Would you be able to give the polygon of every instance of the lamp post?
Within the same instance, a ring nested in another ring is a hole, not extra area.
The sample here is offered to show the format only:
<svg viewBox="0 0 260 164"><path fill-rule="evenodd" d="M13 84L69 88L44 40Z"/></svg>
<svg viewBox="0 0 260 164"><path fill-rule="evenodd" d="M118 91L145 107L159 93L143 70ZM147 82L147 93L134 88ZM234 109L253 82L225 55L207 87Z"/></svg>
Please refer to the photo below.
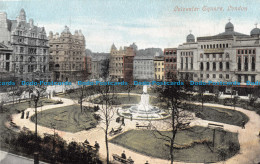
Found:
<svg viewBox="0 0 260 164"><path fill-rule="evenodd" d="M33 93L31 96L32 100L34 101L35 113L35 144L34 159L34 164L39 164L39 159L38 144L37 129L37 106L40 96L40 91L36 89L34 91L37 93Z"/></svg>

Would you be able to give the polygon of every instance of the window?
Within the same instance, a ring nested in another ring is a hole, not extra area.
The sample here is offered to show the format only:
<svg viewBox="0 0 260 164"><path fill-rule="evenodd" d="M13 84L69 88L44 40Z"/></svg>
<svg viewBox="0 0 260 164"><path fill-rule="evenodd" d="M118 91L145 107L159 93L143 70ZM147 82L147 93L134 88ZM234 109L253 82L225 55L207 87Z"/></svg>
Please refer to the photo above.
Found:
<svg viewBox="0 0 260 164"><path fill-rule="evenodd" d="M241 57L238 57L238 71L241 71Z"/></svg>
<svg viewBox="0 0 260 164"><path fill-rule="evenodd" d="M244 80L245 84L248 80L248 75L244 75L244 79L245 78Z"/></svg>
<svg viewBox="0 0 260 164"><path fill-rule="evenodd" d="M200 74L200 78L203 78L203 74Z"/></svg>
<svg viewBox="0 0 260 164"><path fill-rule="evenodd" d="M219 58L222 58L222 54L219 54Z"/></svg>
<svg viewBox="0 0 260 164"><path fill-rule="evenodd" d="M216 74L213 74L213 78L216 78Z"/></svg>
<svg viewBox="0 0 260 164"><path fill-rule="evenodd" d="M213 62L213 69L215 72L216 68L216 64L217 63Z"/></svg>
<svg viewBox="0 0 260 164"><path fill-rule="evenodd" d="M210 76L211 75L207 74L207 78L210 78Z"/></svg>
<svg viewBox="0 0 260 164"><path fill-rule="evenodd" d="M216 58L216 54L213 54L213 58Z"/></svg>
<svg viewBox="0 0 260 164"><path fill-rule="evenodd" d="M255 71L255 57L252 57L252 62L251 67L252 71Z"/></svg>
<svg viewBox="0 0 260 164"><path fill-rule="evenodd" d="M251 78L251 82L255 82L255 75L252 75Z"/></svg>
<svg viewBox="0 0 260 164"><path fill-rule="evenodd" d="M229 74L226 74L226 79L229 79Z"/></svg>
<svg viewBox="0 0 260 164"><path fill-rule="evenodd" d="M229 64L229 62L226 62L226 70L229 70L230 69Z"/></svg>
<svg viewBox="0 0 260 164"><path fill-rule="evenodd" d="M200 57L201 58L203 58L203 54L201 52Z"/></svg>
<svg viewBox="0 0 260 164"><path fill-rule="evenodd" d="M238 75L238 82L242 83L241 82L241 75Z"/></svg>
<svg viewBox="0 0 260 164"><path fill-rule="evenodd" d="M223 68L223 63L221 62L220 61L219 66L220 72Z"/></svg>
<svg viewBox="0 0 260 164"><path fill-rule="evenodd" d="M245 71L248 71L248 57L245 57L245 63L244 67Z"/></svg>
<svg viewBox="0 0 260 164"><path fill-rule="evenodd" d="M222 78L222 74L219 74L219 78Z"/></svg>
<svg viewBox="0 0 260 164"><path fill-rule="evenodd" d="M207 65L206 70L209 70L210 65L208 61L207 63L206 67Z"/></svg>

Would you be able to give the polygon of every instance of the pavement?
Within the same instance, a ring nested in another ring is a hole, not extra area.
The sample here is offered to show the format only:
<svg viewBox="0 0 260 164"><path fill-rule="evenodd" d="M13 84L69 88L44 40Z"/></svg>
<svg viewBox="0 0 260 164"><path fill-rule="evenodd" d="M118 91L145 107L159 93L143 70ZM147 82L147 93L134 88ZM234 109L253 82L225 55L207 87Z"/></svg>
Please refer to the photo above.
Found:
<svg viewBox="0 0 260 164"><path fill-rule="evenodd" d="M21 156L20 156L10 153L3 151L0 150L0 164L32 164L34 163L33 159L28 158ZM48 163L40 162L38 163L42 164L46 164Z"/></svg>
<svg viewBox="0 0 260 164"><path fill-rule="evenodd" d="M238 137L240 145L240 153L232 157L225 162L227 164L257 164L260 160L260 138L258 137L258 133L260 129L260 116L253 111L251 111L236 107L238 108L234 109L245 114L249 117L249 122L245 126L245 130L237 126L210 121L196 119L191 122L191 126L199 125L200 126L208 126L208 123L214 123L224 125L224 129L229 131L238 133ZM101 158L106 159L105 138L104 129L105 125L101 122L96 128L91 129L87 131L83 131L75 133L66 132L57 130L57 133L68 142L75 141L79 142L83 142L87 139L93 146L96 140L99 143L100 147L99 153ZM123 147L110 143L109 144L110 160L112 160L112 154L116 154L120 155L124 150L128 159L129 155L135 162L135 164L144 164L147 160L151 164L166 164L170 163L170 161L152 157L144 155ZM20 119L20 114L13 114L13 122L22 127L26 127L34 132L35 124L28 119ZM65 103L61 104L43 106L41 111L70 105L75 104L75 101L68 99L56 97L51 98L57 100L61 100ZM124 132L131 129L135 129L136 122L143 124L147 124L147 121L133 120L125 119L126 126L123 126L123 130ZM47 133L52 134L53 130L49 128L38 125L38 131L40 135ZM225 108L229 109L234 110L233 107L226 106L215 104L204 103L204 106L208 106ZM112 119L110 126L111 127L115 127L120 125L114 120L119 116L115 114ZM88 102L84 102L83 105L86 106L94 106L94 104ZM154 123L160 126L163 123L160 121L154 121ZM35 112L33 108L28 108L27 111ZM176 164L184 164L184 162L173 162ZM99 112L102 112L103 105L99 105L101 109ZM116 106L112 109L116 112ZM109 132L112 129L110 127ZM109 137L110 140L113 137ZM219 164L224 162L218 162ZM193 103L196 104L201 104L199 103Z"/></svg>

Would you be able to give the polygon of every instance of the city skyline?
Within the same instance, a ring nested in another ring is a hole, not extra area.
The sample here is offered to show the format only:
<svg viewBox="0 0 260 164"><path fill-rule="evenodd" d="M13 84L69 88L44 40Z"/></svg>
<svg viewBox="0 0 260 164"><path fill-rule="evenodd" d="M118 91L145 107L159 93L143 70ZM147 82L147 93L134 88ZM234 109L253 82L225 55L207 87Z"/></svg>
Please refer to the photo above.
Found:
<svg viewBox="0 0 260 164"><path fill-rule="evenodd" d="M61 33L65 25L69 26L72 33L76 30L81 29L86 39L86 48L94 52L109 52L113 43L118 47L128 45L135 42L139 49L151 47L165 48L170 47L176 47L185 41L187 36L191 30L194 37L216 35L224 31L225 24L231 19L236 31L247 34L254 28L256 23L259 23L259 18L260 14L259 9L260 3L256 1L253 2L241 1L239 6L235 5L235 1L231 0L226 2L222 1L215 2L209 1L197 4L191 1L180 2L174 1L164 1L164 3L153 1L115 1L75 1L71 2L67 1L51 1L51 8L46 1L39 0L33 1L28 0L24 1L10 1L4 0L0 2L0 11L7 13L8 19L15 19L18 15L20 9L24 8L28 19L32 17L37 25L45 27L47 34L51 31ZM198 7L199 11L175 11L177 7L181 10ZM231 6L240 8L243 11L227 11ZM225 11L218 11L222 6ZM207 11L213 9L217 11Z"/></svg>

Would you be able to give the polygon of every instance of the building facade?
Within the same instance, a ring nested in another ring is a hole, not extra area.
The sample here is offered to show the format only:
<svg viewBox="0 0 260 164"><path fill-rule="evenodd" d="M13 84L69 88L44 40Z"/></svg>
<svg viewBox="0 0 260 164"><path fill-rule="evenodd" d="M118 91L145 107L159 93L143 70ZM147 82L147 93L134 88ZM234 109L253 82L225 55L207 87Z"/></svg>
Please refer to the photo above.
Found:
<svg viewBox="0 0 260 164"><path fill-rule="evenodd" d="M109 62L109 76L111 80L123 81L124 76L123 71L123 59L125 55L126 51L120 47L120 48L118 51L115 45L113 44L111 47Z"/></svg>
<svg viewBox="0 0 260 164"><path fill-rule="evenodd" d="M123 75L124 81L129 82L127 83L132 84L133 80L133 65L134 57L136 52L134 48L130 46L126 48L126 54L123 58Z"/></svg>
<svg viewBox="0 0 260 164"><path fill-rule="evenodd" d="M153 81L155 77L154 76L154 58L155 56L159 56L163 54L162 50L159 48L148 48L144 50L138 50L135 57L134 56L133 70L134 68L133 75L135 80L146 81Z"/></svg>
<svg viewBox="0 0 260 164"><path fill-rule="evenodd" d="M165 77L164 79L165 75L164 70L165 70L164 61L164 56L155 56L154 61L154 80L157 81L164 81Z"/></svg>
<svg viewBox="0 0 260 164"><path fill-rule="evenodd" d="M259 39L260 31L257 27L252 30L249 35L240 33L234 30L234 25L230 22L228 22L225 27L225 31L217 35L204 37L198 37L195 43L195 37L191 34L187 36L187 42L179 46L177 52L178 60L177 65L179 73L179 78L190 80L199 81L228 82L232 82L236 81L241 83L241 85L236 87L240 95L246 95L250 89L252 87L245 84L249 81L252 82L260 81L260 48ZM222 90L217 87L212 86L210 91L214 92L214 88L222 91L226 93L229 87L219 87L224 89Z"/></svg>
<svg viewBox="0 0 260 164"><path fill-rule="evenodd" d="M30 18L27 23L26 14L24 10L25 9L21 9L20 13L16 20L11 20L7 19L7 13L0 13L0 42L6 45L12 45L13 52L12 55L12 63L10 67L11 71L13 71L18 80L23 80L32 81L30 80L39 81L41 80L46 81L50 81L49 62L49 52L48 39L44 27L38 27L34 24L34 20Z"/></svg>
<svg viewBox="0 0 260 164"><path fill-rule="evenodd" d="M3 45L5 44L0 43L0 77L1 81L6 81L13 80L13 78L15 74L16 73L12 72L12 60L13 54L12 56L13 51L11 46Z"/></svg>
<svg viewBox="0 0 260 164"><path fill-rule="evenodd" d="M168 81L172 80L172 79L177 77L177 48L165 48L164 51L164 71L165 69L164 74L165 80Z"/></svg>
<svg viewBox="0 0 260 164"><path fill-rule="evenodd" d="M51 31L49 35L50 55L50 71L52 71L52 79L55 81L69 81L86 80L88 76L88 74L86 70L86 62L84 62L85 56L85 38L81 31L82 30L76 30L73 36L67 26L65 26L65 28L61 34L57 33L54 36L52 32Z"/></svg>
<svg viewBox="0 0 260 164"><path fill-rule="evenodd" d="M91 67L92 72L91 77L93 79L105 79L106 74L110 72L107 71L108 63L106 62L109 62L110 54L111 53L93 53L92 56L92 63L91 65L92 69Z"/></svg>

